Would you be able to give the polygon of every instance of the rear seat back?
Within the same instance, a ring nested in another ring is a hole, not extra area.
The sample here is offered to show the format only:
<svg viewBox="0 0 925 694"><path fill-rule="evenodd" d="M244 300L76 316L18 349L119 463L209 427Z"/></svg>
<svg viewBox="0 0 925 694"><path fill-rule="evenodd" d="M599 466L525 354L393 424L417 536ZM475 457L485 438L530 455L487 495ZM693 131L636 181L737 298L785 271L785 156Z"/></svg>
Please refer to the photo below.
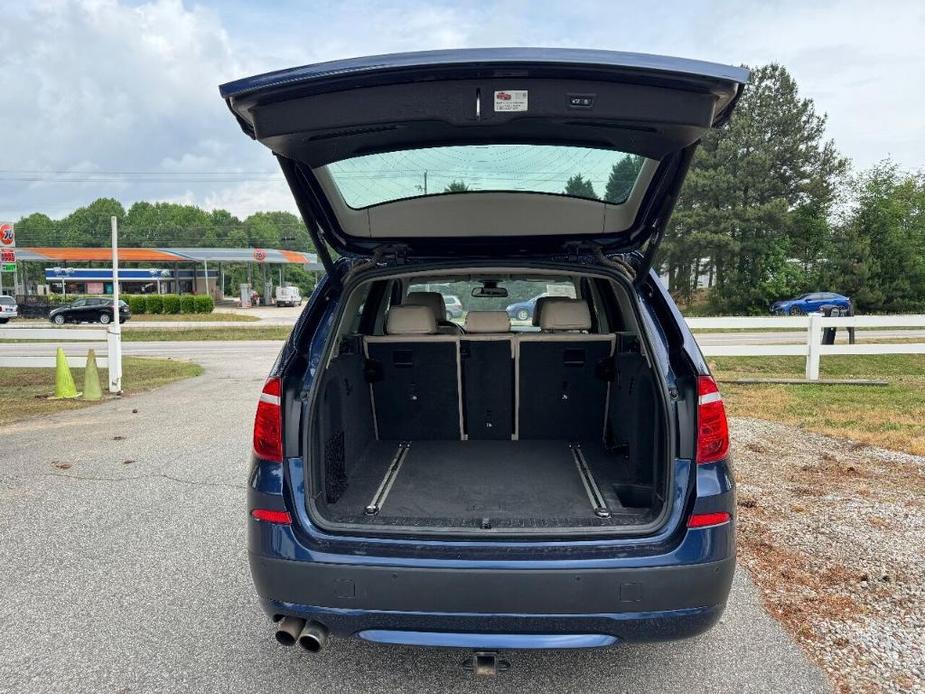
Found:
<svg viewBox="0 0 925 694"><path fill-rule="evenodd" d="M513 337L510 333L510 320L505 311L470 311L467 316L465 324L466 335L460 339L460 357L463 393L464 430L469 439L510 440L514 430L515 383Z"/></svg>
<svg viewBox="0 0 925 694"><path fill-rule="evenodd" d="M600 440L603 433L607 406L608 386L613 374L612 361L614 339L613 335L591 335L584 332L591 328L590 312L586 302L574 298L546 303L541 310L539 334L523 334L518 337L518 399L517 432L520 439L545 439Z"/></svg>
<svg viewBox="0 0 925 694"><path fill-rule="evenodd" d="M423 306L393 306L387 315L386 336L367 336L364 341L367 360L366 374L372 388L374 413L378 438L382 440L434 440L459 439L461 435L460 386L458 342L454 336L437 334L436 320L431 308Z"/></svg>
<svg viewBox="0 0 925 694"><path fill-rule="evenodd" d="M459 337L437 333L436 319L429 306L392 306L386 320L386 335L365 337L366 377L370 384L377 437L381 440L537 439L601 440L604 432L609 388L613 375L614 335L587 334L592 322L585 301L564 299L546 304L541 321L542 332L513 335L503 330L510 326L505 312L471 312L467 318L468 334Z"/></svg>

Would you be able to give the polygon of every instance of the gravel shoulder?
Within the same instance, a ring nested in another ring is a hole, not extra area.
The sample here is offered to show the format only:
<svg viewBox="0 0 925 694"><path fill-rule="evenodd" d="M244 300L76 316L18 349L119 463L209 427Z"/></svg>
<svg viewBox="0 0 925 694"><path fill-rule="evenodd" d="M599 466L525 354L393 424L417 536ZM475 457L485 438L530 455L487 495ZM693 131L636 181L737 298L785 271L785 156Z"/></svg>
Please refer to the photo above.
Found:
<svg viewBox="0 0 925 694"><path fill-rule="evenodd" d="M810 432L786 424L743 418L732 418L734 454L738 491L739 559L761 591L766 608L793 635L813 661L823 668L840 692L925 692L925 467L925 458L886 450Z"/></svg>

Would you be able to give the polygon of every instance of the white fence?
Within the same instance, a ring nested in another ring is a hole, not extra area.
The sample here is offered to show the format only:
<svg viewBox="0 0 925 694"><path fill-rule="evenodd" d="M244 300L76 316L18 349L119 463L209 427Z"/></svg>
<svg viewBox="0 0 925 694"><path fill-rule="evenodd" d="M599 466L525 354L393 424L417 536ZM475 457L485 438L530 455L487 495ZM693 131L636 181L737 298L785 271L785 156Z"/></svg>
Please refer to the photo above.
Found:
<svg viewBox="0 0 925 694"><path fill-rule="evenodd" d="M801 344L745 344L701 345L704 356L776 356L780 355L805 356L806 360L805 374L808 380L819 380L820 358L825 355L880 354L925 354L925 343L875 343L822 345L822 331L827 328L925 328L925 315L916 315L828 317L815 313L804 316L784 317L738 317L688 318L687 322L692 331L705 330L741 330L756 329L805 330L805 342ZM725 333L731 337L735 333Z"/></svg>
<svg viewBox="0 0 925 694"><path fill-rule="evenodd" d="M121 334L112 328L106 329L33 328L11 327L0 327L0 340L35 341L48 341L54 343L49 346L48 354L11 355L6 353L0 354L0 367L25 368L54 368L56 364L55 350L61 343L76 342L106 342L107 348L106 356L97 356L97 365L109 371L109 392L119 392L121 383L122 370L121 355ZM78 356L67 356L68 366L83 368L86 363L86 353Z"/></svg>

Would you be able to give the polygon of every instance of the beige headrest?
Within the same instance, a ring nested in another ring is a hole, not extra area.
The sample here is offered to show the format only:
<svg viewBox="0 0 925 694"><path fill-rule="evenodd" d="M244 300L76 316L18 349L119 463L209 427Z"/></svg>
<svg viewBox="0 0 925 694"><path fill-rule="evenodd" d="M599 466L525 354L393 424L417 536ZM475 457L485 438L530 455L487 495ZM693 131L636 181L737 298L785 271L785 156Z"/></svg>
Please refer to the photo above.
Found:
<svg viewBox="0 0 925 694"><path fill-rule="evenodd" d="M505 311L470 311L467 315L464 326L466 333L505 333L510 331L511 326L510 319Z"/></svg>
<svg viewBox="0 0 925 694"><path fill-rule="evenodd" d="M410 292L406 297L402 304L406 306L425 306L431 309L437 322L446 321L447 317L444 296L438 292Z"/></svg>
<svg viewBox="0 0 925 694"><path fill-rule="evenodd" d="M591 326L590 310L586 301L579 299L564 299L566 300L547 302L543 307L540 322L541 329L545 331L573 331L590 330Z"/></svg>
<svg viewBox="0 0 925 694"><path fill-rule="evenodd" d="M534 307L532 325L539 327L543 310L545 306L551 303L559 301L567 301L571 300L570 297L562 296L545 296L537 298Z"/></svg>
<svg viewBox="0 0 925 694"><path fill-rule="evenodd" d="M437 333L437 324L431 308L424 306L417 306L399 305L390 307L387 317L386 332L390 335L428 335Z"/></svg>

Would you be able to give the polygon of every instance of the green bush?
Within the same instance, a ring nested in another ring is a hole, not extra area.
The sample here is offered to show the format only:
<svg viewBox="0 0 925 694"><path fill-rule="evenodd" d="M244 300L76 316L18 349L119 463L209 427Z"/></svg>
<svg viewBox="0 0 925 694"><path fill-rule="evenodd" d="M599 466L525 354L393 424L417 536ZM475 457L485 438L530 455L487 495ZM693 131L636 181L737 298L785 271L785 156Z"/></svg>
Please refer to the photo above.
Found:
<svg viewBox="0 0 925 694"><path fill-rule="evenodd" d="M65 295L56 293L50 293L47 297L50 303L59 304L68 304L82 298L99 298L100 295L70 294Z"/></svg>
<svg viewBox="0 0 925 694"><path fill-rule="evenodd" d="M168 314L179 314L181 311L181 299L180 295L172 294L174 295L168 294L163 296L163 313Z"/></svg>
<svg viewBox="0 0 925 694"><path fill-rule="evenodd" d="M195 313L195 299L194 295L188 294L180 295L180 312L184 314Z"/></svg>
<svg viewBox="0 0 925 694"><path fill-rule="evenodd" d="M214 309L214 301L210 295L197 295L194 297L195 303L195 313L211 313Z"/></svg>
<svg viewBox="0 0 925 694"><path fill-rule="evenodd" d="M152 314L159 314L163 313L164 303L163 296L156 294L145 295L145 313Z"/></svg>
<svg viewBox="0 0 925 694"><path fill-rule="evenodd" d="M127 295L123 298L128 304L131 312L136 315L139 314L144 314L146 311L146 300L144 295Z"/></svg>

